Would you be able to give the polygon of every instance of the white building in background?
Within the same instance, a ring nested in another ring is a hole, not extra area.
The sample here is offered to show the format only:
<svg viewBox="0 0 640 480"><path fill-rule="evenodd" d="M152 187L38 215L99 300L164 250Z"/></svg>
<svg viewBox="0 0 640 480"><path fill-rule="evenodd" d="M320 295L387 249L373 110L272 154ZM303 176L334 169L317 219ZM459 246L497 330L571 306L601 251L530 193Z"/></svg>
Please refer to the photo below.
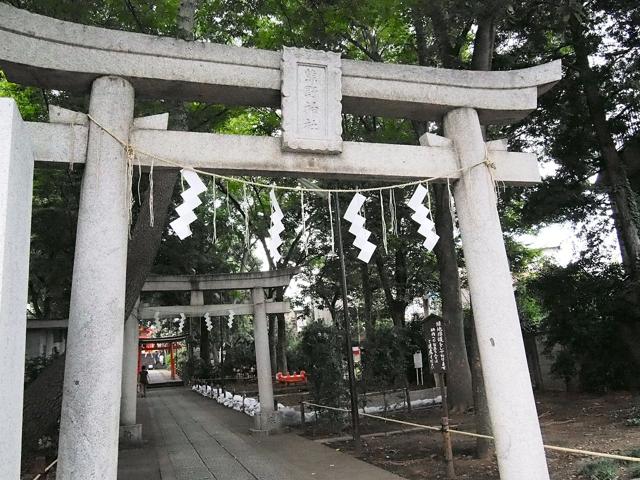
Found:
<svg viewBox="0 0 640 480"><path fill-rule="evenodd" d="M318 321L322 322L328 325L334 323L329 309L319 309L315 304L312 308L310 305L307 309L309 313L305 315L305 307L299 306L293 307L285 316L287 324L298 333L307 325L311 322Z"/></svg>
<svg viewBox="0 0 640 480"><path fill-rule="evenodd" d="M27 320L27 327L25 357L28 359L43 356L50 356L54 354L61 354L65 352L66 348L66 344L68 320Z"/></svg>

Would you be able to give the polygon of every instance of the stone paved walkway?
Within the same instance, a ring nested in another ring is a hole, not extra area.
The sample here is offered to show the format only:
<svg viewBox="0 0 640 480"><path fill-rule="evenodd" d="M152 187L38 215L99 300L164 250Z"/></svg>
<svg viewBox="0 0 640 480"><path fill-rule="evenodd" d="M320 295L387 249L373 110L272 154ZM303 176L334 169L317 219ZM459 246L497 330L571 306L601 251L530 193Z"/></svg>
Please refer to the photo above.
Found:
<svg viewBox="0 0 640 480"><path fill-rule="evenodd" d="M171 374L169 369L152 369L148 371L149 375L149 383L152 384L167 383L174 382L179 383L183 381L177 374L175 379L171 379Z"/></svg>
<svg viewBox="0 0 640 480"><path fill-rule="evenodd" d="M402 480L397 476L325 446L291 433L265 437L253 437L247 432L252 425L252 419L244 414L233 411L184 388L163 388L149 391L148 396L138 400L138 417L143 426L144 448L120 450L118 480L298 480L302 479L329 480Z"/></svg>

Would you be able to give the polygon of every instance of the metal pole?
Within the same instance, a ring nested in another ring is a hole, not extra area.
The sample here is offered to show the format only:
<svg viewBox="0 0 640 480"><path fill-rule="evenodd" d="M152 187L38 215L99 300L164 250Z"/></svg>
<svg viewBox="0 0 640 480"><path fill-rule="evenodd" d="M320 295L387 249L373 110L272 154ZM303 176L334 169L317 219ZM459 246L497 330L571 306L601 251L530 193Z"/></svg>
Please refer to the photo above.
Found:
<svg viewBox="0 0 640 480"><path fill-rule="evenodd" d="M341 214L340 207L339 196L336 192L335 197L336 214L335 219L337 233L338 247L341 267L343 306L345 340L347 352L348 373L349 377L351 408L352 426L353 434L354 448L357 453L361 452L361 447L359 427L359 417L357 396L355 378L353 356L348 311L346 271L341 227Z"/></svg>

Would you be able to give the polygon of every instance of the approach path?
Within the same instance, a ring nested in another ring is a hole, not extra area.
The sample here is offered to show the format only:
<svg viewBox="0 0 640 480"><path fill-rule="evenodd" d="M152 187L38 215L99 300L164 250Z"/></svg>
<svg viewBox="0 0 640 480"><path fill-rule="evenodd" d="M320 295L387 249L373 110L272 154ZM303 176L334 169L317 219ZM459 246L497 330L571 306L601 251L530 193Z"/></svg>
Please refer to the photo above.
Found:
<svg viewBox="0 0 640 480"><path fill-rule="evenodd" d="M120 450L118 480L259 480L298 480L307 478L317 480L402 480L400 477L292 433L263 437L250 436L249 429L253 423L250 417L226 408L185 388L163 388L149 391L147 397L138 399L138 419L143 424L144 448Z"/></svg>

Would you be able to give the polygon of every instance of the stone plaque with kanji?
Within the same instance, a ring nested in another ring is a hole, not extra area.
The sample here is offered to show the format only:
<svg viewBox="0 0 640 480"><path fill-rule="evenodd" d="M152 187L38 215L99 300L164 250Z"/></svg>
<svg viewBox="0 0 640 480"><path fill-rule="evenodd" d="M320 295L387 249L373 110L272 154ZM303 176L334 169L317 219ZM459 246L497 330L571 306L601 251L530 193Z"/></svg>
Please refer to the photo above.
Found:
<svg viewBox="0 0 640 480"><path fill-rule="evenodd" d="M283 50L281 68L282 72L281 104L282 108L282 150L333 154L342 153L341 97L341 63L340 54L285 47Z"/></svg>

